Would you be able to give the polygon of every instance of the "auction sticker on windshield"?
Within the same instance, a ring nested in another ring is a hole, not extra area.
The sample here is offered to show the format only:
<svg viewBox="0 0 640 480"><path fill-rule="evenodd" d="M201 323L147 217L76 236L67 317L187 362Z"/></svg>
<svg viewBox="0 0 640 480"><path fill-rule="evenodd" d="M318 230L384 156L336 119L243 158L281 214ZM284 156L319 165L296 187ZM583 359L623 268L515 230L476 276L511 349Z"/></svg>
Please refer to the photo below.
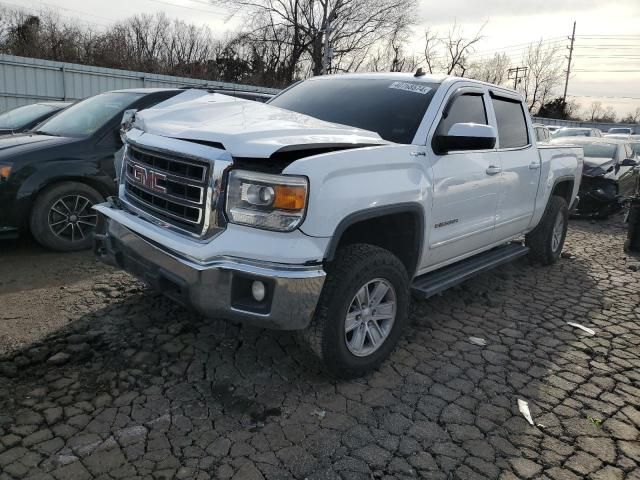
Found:
<svg viewBox="0 0 640 480"><path fill-rule="evenodd" d="M432 89L425 85L420 85L406 82L402 82L396 81L389 85L389 88L403 90L421 94L425 95L429 93Z"/></svg>

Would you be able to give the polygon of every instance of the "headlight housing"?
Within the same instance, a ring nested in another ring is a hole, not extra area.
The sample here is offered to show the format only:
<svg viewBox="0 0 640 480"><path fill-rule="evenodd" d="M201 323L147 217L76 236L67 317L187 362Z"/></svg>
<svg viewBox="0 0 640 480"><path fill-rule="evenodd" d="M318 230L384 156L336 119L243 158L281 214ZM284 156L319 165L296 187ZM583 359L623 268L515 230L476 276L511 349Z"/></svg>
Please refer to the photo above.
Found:
<svg viewBox="0 0 640 480"><path fill-rule="evenodd" d="M229 175L227 190L226 211L229 222L270 230L288 232L297 228L302 222L306 212L308 196L308 181L305 177L267 174L240 170L232 170Z"/></svg>
<svg viewBox="0 0 640 480"><path fill-rule="evenodd" d="M12 169L12 164L4 163L0 163L0 182L8 180L10 174Z"/></svg>

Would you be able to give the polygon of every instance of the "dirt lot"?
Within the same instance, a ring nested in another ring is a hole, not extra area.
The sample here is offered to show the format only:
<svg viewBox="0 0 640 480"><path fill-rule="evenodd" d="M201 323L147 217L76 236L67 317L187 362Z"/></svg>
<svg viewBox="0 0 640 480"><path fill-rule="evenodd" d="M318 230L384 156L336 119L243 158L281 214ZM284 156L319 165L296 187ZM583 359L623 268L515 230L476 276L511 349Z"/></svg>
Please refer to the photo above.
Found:
<svg viewBox="0 0 640 480"><path fill-rule="evenodd" d="M205 320L148 291L128 276L96 264L90 253L64 255L47 253L30 243L4 242L0 244L0 480L18 478L51 479L190 478L279 479L463 478L640 479L640 260L622 254L624 231L619 218L605 223L573 222L562 262L551 268L532 267L523 261L473 280L430 301L412 303L412 326L398 349L380 371L354 382L331 381L290 334L238 327L218 320ZM531 427L518 410L518 398L528 402L535 425ZM595 337L566 324L572 320L595 330ZM486 346L470 344L469 337L485 338Z"/></svg>

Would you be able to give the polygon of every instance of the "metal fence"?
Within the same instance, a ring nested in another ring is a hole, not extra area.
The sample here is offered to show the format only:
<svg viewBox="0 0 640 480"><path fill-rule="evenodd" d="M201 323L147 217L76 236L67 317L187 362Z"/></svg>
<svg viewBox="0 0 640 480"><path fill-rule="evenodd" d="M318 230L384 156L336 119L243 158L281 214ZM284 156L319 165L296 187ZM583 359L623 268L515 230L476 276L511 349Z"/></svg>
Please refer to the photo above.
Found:
<svg viewBox="0 0 640 480"><path fill-rule="evenodd" d="M189 86L234 89L264 93L277 93L278 89L163 75L98 67L0 54L0 112L24 105L41 101L68 100L77 100L106 91L127 88L156 87L164 88Z"/></svg>
<svg viewBox="0 0 640 480"><path fill-rule="evenodd" d="M533 117L534 123L541 123L545 125L556 125L566 127L574 127L597 128L606 133L610 128L619 127L626 127L631 128L633 132L640 133L640 125L636 124L614 123L603 123L593 122L577 121L556 119L540 117Z"/></svg>

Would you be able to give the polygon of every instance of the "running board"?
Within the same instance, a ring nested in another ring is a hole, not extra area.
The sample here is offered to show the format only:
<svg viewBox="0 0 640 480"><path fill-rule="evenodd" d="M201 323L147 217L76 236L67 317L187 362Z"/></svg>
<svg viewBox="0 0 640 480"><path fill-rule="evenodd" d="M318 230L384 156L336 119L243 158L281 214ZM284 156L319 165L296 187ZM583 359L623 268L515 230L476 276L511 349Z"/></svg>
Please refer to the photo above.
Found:
<svg viewBox="0 0 640 480"><path fill-rule="evenodd" d="M425 274L414 279L411 288L413 294L418 297L423 298L428 298L442 292L467 280L477 275L492 269L502 264L510 262L529 253L529 248L519 243L512 243L507 245L490 250L432 272Z"/></svg>

